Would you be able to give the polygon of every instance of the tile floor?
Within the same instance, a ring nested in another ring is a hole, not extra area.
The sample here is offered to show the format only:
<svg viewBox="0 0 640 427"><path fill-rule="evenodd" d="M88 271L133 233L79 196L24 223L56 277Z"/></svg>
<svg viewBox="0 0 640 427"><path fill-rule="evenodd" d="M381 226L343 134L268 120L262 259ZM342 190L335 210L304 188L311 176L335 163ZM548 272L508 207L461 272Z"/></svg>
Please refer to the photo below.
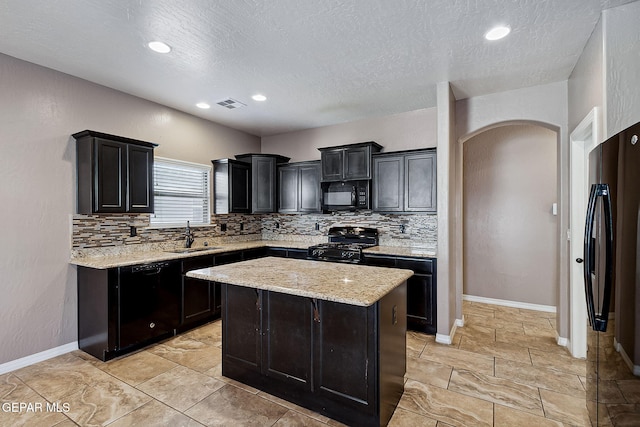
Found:
<svg viewBox="0 0 640 427"><path fill-rule="evenodd" d="M228 379L221 377L221 323L217 321L126 357L103 363L79 350L0 376L0 426L44 426L107 425L111 427L132 426L340 426L337 422ZM554 329L555 315L464 301L465 326L458 329L453 345L447 346L435 343L433 336L410 332L407 337L407 368L405 392L391 421L392 426L588 426L585 404L585 361L572 358L566 350L556 345ZM31 410L13 413L6 403L31 403ZM46 403L58 403L61 412L46 411Z"/></svg>

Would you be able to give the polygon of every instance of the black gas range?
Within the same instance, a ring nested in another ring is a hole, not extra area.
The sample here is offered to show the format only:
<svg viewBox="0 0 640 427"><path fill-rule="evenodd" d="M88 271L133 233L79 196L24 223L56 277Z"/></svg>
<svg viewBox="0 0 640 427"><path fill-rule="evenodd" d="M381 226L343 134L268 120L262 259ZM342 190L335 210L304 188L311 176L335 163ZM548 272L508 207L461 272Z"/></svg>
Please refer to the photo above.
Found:
<svg viewBox="0 0 640 427"><path fill-rule="evenodd" d="M372 228L348 226L343 226L339 227L330 227L328 234L329 243L324 243L312 246L308 248L308 258L327 261L358 263L363 260L362 250L370 247L377 246L379 237L377 229Z"/></svg>

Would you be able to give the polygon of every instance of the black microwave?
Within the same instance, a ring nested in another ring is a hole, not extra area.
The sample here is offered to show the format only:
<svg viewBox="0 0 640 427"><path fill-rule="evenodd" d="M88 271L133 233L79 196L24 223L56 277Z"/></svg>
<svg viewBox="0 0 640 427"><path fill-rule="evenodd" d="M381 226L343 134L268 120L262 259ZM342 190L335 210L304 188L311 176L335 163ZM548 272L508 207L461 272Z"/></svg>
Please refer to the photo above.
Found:
<svg viewBox="0 0 640 427"><path fill-rule="evenodd" d="M321 184L322 192L322 210L325 212L364 209L370 209L370 180L358 180L359 181L324 182Z"/></svg>

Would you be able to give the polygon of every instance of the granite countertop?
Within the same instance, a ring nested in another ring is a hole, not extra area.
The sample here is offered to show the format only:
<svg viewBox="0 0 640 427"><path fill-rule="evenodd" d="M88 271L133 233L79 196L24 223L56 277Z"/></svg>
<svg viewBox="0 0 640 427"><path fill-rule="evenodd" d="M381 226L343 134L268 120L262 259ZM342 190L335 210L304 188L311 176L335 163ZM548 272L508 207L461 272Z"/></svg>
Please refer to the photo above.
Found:
<svg viewBox="0 0 640 427"><path fill-rule="evenodd" d="M207 255L264 247L280 247L300 249L305 249L314 244L307 241L263 240L213 244L206 249L202 246L195 246L196 251L181 253L172 252L169 250L178 250L182 249L178 244L173 242L165 244L160 248L149 250L133 250L131 246L115 247L103 249L94 249L75 254L69 262L74 265L99 269L104 269L156 262L163 261L176 260L198 256ZM365 254L372 254L419 257L436 257L436 252L421 248L389 246L377 246L363 250Z"/></svg>
<svg viewBox="0 0 640 427"><path fill-rule="evenodd" d="M413 275L412 270L368 266L274 257L266 257L187 272L187 276L200 279L300 296L361 306L370 306Z"/></svg>

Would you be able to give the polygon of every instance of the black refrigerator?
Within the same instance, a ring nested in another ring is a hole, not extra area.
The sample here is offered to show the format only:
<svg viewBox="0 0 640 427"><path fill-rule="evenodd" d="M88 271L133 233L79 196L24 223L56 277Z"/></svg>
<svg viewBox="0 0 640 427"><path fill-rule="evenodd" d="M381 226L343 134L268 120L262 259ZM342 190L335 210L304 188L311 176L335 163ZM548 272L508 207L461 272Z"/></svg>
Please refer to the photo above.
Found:
<svg viewBox="0 0 640 427"><path fill-rule="evenodd" d="M640 426L640 263L638 258L640 251L640 122L610 138L592 151L589 156L589 171L590 193L585 226L584 258L576 260L584 263L585 289L588 318L586 394L589 417L593 426Z"/></svg>

